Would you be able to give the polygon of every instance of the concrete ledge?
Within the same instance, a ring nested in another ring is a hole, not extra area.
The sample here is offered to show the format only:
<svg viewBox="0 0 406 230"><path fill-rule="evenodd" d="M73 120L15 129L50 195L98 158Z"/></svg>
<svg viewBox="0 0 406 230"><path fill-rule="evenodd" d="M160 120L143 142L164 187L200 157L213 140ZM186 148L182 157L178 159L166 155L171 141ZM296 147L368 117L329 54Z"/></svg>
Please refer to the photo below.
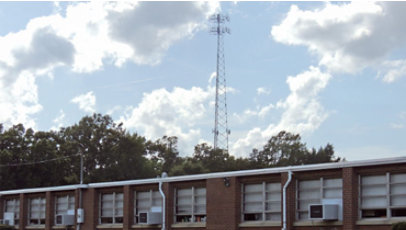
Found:
<svg viewBox="0 0 406 230"><path fill-rule="evenodd" d="M297 221L293 223L293 226L341 226L343 224L342 221Z"/></svg>
<svg viewBox="0 0 406 230"><path fill-rule="evenodd" d="M45 225L28 225L24 227L26 228L24 229L45 229Z"/></svg>
<svg viewBox="0 0 406 230"><path fill-rule="evenodd" d="M68 227L68 229L72 228L76 228L76 226L74 225L66 225L68 226L64 225L56 225L51 227L53 228L51 229L67 229Z"/></svg>
<svg viewBox="0 0 406 230"><path fill-rule="evenodd" d="M239 224L239 227L271 227L275 226L276 227L281 226L281 221L247 221Z"/></svg>
<svg viewBox="0 0 406 230"><path fill-rule="evenodd" d="M162 226L160 225L156 225L140 224L135 224L137 225L132 225L131 228L157 228L161 229Z"/></svg>
<svg viewBox="0 0 406 230"><path fill-rule="evenodd" d="M206 223L204 222L200 222L198 223L180 223L172 224L171 227L174 228L204 228L206 227Z"/></svg>
<svg viewBox="0 0 406 230"><path fill-rule="evenodd" d="M123 224L99 224L101 225L97 225L96 228L99 229L110 229L114 228L121 229L123 228Z"/></svg>
<svg viewBox="0 0 406 230"><path fill-rule="evenodd" d="M357 221L356 224L357 225L391 225L395 223L405 221L405 218L403 217L399 217L397 218L393 218L389 219L385 218L379 219L362 219Z"/></svg>

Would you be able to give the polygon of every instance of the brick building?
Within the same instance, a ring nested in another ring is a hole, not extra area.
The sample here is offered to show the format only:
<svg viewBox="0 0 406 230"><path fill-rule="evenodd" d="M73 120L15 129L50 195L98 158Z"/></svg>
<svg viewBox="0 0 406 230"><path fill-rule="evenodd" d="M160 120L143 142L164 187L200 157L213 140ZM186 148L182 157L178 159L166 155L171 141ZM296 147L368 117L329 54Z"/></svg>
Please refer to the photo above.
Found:
<svg viewBox="0 0 406 230"><path fill-rule="evenodd" d="M0 218L14 225L18 229L77 229L88 230L101 229L105 230L128 229L201 229L220 230L235 229L246 230L281 229L296 230L359 229L388 230L393 222L406 221L406 156L397 158L321 164L229 172L149 179L75 185L5 191L0 192Z"/></svg>

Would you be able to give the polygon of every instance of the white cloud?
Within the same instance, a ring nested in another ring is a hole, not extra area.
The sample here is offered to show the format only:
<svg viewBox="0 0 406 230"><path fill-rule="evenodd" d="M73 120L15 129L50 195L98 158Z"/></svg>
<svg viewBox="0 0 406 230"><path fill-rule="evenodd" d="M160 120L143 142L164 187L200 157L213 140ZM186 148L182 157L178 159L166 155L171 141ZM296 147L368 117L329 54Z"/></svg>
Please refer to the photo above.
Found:
<svg viewBox="0 0 406 230"><path fill-rule="evenodd" d="M58 116L53 120L54 126L51 127L51 130L58 131L60 128L65 126L66 125L65 122L65 114L63 110L61 109L59 112Z"/></svg>
<svg viewBox="0 0 406 230"><path fill-rule="evenodd" d="M384 61L382 65L381 72L382 77L384 82L389 83L395 82L397 80L402 77L406 76L406 60L395 60L391 61Z"/></svg>
<svg viewBox="0 0 406 230"><path fill-rule="evenodd" d="M201 140L201 131L198 127L207 122L209 112L210 104L214 96L214 90L211 86L206 89L195 87L188 89L176 87L171 91L164 89L159 89L155 90L150 93L144 93L142 100L136 108L129 108L128 113L120 120L128 128L132 128L138 130L142 130L144 136L149 139L155 139L160 138L165 135L170 136L177 136L179 141L179 148L182 153L191 153L195 144Z"/></svg>
<svg viewBox="0 0 406 230"><path fill-rule="evenodd" d="M235 113L232 115L236 118L238 122L243 123L250 119L251 119L254 117L256 120L257 118L264 119L271 111L271 110L275 108L275 105L271 104L264 106L257 106L257 108L255 110L249 109L244 110L244 111L242 115Z"/></svg>
<svg viewBox="0 0 406 230"><path fill-rule="evenodd" d="M92 91L88 92L88 93L77 96L70 101L73 103L78 104L79 108L83 111L89 113L93 113L97 110L95 110L96 102L96 98L93 92Z"/></svg>
<svg viewBox="0 0 406 230"><path fill-rule="evenodd" d="M399 68L398 64L404 65L404 60L389 63L395 66L391 69L387 69L388 63L384 67L380 64L387 59L393 50L406 44L406 31L402 29L406 20L406 16L404 13L406 9L406 3L402 2L379 2L357 1L349 3L342 3L336 4L326 3L322 8L313 10L301 10L297 6L293 5L286 17L280 25L273 26L271 33L274 39L279 42L290 45L303 45L308 47L310 52L314 53L320 58L319 65L327 67L330 71L350 73L357 73L367 67L371 67L380 69L386 67L387 74L384 74L384 81L390 82L404 75L404 71L393 73L394 69Z"/></svg>
<svg viewBox="0 0 406 230"><path fill-rule="evenodd" d="M260 95L269 95L271 92L271 90L264 87L261 87L257 88L257 94Z"/></svg>
<svg viewBox="0 0 406 230"><path fill-rule="evenodd" d="M232 145L232 152L238 156L245 155L251 152L252 148L261 148L271 136L283 130L295 133L311 132L318 128L328 116L328 114L318 100L318 95L327 85L331 77L330 74L321 72L318 68L311 66L309 70L294 77L290 76L286 79L291 92L286 99L277 103L276 108L285 110L283 111L280 121L276 124L270 124L267 128L263 130L257 127L250 130L246 136L239 139Z"/></svg>
<svg viewBox="0 0 406 230"><path fill-rule="evenodd" d="M8 87L3 87L1 80L0 83L0 122L4 124L6 127L15 124L21 123L28 127L36 128L35 120L30 117L34 114L42 110L42 106L38 102L37 87L35 83L35 79L31 73L24 72L12 83L7 86Z"/></svg>
<svg viewBox="0 0 406 230"><path fill-rule="evenodd" d="M117 66L121 66L126 62L131 61L137 64L152 65L159 63L170 46L182 39L192 37L196 31L204 27L207 17L216 11L219 6L218 2L115 2L94 1L90 2L76 2L69 5L64 11L59 4L55 4L55 9L52 15L34 18L29 21L23 30L5 35L0 37L0 92L8 95L0 98L0 110L5 111L0 116L0 123L21 122L34 126L35 120L31 117L39 111L41 107L36 96L28 100L10 98L17 82L27 82L26 72L30 71L31 90L25 91L28 95L21 95L21 98L25 98L31 94L36 94L35 77L39 75L53 76L52 71L59 66L65 66L77 72L90 72L102 69L104 65L112 63Z"/></svg>

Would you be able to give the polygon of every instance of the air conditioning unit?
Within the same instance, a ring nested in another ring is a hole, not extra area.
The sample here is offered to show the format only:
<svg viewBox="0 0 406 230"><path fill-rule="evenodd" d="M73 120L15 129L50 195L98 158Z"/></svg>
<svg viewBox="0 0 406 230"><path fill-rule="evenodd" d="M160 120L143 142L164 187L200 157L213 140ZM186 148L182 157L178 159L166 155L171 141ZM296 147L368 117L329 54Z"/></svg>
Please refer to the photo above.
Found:
<svg viewBox="0 0 406 230"><path fill-rule="evenodd" d="M139 224L146 224L150 225L155 224L161 224L162 222L162 212L142 212L140 213L139 214Z"/></svg>
<svg viewBox="0 0 406 230"><path fill-rule="evenodd" d="M1 224L12 226L15 225L14 219L15 217L14 218L14 213L10 212L5 212L3 215L3 220L1 220Z"/></svg>
<svg viewBox="0 0 406 230"><path fill-rule="evenodd" d="M59 214L55 216L55 221L56 219L55 224L58 225L63 225L67 226L69 225L73 225L75 224L74 219L74 215L66 214Z"/></svg>
<svg viewBox="0 0 406 230"><path fill-rule="evenodd" d="M337 204L310 204L309 207L309 219L314 220L338 220L338 212L339 208Z"/></svg>

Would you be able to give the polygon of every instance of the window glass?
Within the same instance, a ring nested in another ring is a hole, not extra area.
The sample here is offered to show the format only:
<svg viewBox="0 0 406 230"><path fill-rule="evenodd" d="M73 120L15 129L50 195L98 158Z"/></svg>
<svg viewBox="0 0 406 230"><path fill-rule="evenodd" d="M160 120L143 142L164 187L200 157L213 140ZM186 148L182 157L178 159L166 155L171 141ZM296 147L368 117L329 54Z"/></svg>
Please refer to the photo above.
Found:
<svg viewBox="0 0 406 230"><path fill-rule="evenodd" d="M338 199L342 198L342 178L325 179L327 178L320 178L316 180L304 180L298 181L297 201L297 205L298 209L297 212L297 216L299 220L305 220L309 219L309 215L308 211L309 209L309 205L314 204L321 204L323 199Z"/></svg>
<svg viewBox="0 0 406 230"><path fill-rule="evenodd" d="M11 200L6 200L5 205L5 212L13 213L14 215L14 225L19 225L19 210L20 203L19 199L9 199Z"/></svg>
<svg viewBox="0 0 406 230"><path fill-rule="evenodd" d="M184 222L206 222L206 188L192 187L191 188L181 189L177 189L176 192L175 218L175 222L179 223Z"/></svg>
<svg viewBox="0 0 406 230"><path fill-rule="evenodd" d="M381 218L402 217L406 217L406 174L396 174L386 173L386 174L367 176L361 176L361 183L360 200L361 206L361 218Z"/></svg>
<svg viewBox="0 0 406 230"><path fill-rule="evenodd" d="M140 213L145 213L151 211L152 206L153 207L160 207L162 210L162 197L159 191L156 191L151 190L147 191L136 191L135 194L134 215L134 223L139 223L139 217Z"/></svg>
<svg viewBox="0 0 406 230"><path fill-rule="evenodd" d="M269 183L263 182L258 184L248 184L244 185L243 198L243 211L242 220L245 221L280 221L281 215L281 183Z"/></svg>
<svg viewBox="0 0 406 230"><path fill-rule="evenodd" d="M107 193L101 195L101 209L100 224L119 224L123 223L123 193Z"/></svg>
<svg viewBox="0 0 406 230"><path fill-rule="evenodd" d="M45 198L31 198L33 199L29 199L29 206L28 221L28 225L41 225L45 224L45 216L46 202Z"/></svg>

